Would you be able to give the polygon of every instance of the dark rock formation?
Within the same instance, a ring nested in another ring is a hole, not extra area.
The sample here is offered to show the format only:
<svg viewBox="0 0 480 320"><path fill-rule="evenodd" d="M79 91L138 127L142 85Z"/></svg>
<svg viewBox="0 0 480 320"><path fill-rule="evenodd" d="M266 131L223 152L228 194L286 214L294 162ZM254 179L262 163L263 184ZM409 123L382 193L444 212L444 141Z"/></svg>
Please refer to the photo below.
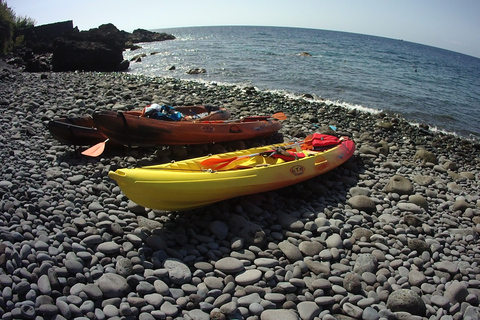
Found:
<svg viewBox="0 0 480 320"><path fill-rule="evenodd" d="M129 64L128 61L124 64L123 59L122 51L120 47L110 46L101 42L79 41L61 38L55 41L52 62L52 71L73 71L77 70L88 71L122 71L128 69Z"/></svg>
<svg viewBox="0 0 480 320"><path fill-rule="evenodd" d="M66 36L71 33L78 32L78 29L73 27L73 20L68 21L60 22L38 26L19 30L17 36L22 36L23 34L25 44L27 49L35 54L53 53L53 44L55 39L62 36Z"/></svg>
<svg viewBox="0 0 480 320"><path fill-rule="evenodd" d="M24 36L25 48L21 55L24 61L25 71L37 72L42 71L73 71L77 70L88 71L122 71L128 69L129 62L123 60L123 49L135 47L134 43L170 40L175 39L173 35L148 31L143 29L138 29L130 33L118 30L113 24L105 24L87 31L80 31L73 27L73 21L65 21L21 30L16 36Z"/></svg>
<svg viewBox="0 0 480 320"><path fill-rule="evenodd" d="M53 47L53 54L52 61L53 71L73 71L77 70L92 71L122 71L128 69L129 62L123 62L123 53L124 47L127 37L125 31L119 31L113 24L106 24L94 29L70 34L66 37L62 37L55 39Z"/></svg>
<svg viewBox="0 0 480 320"><path fill-rule="evenodd" d="M301 56L305 56L309 57L312 56L310 53L306 52L302 52L297 55Z"/></svg>
<svg viewBox="0 0 480 320"><path fill-rule="evenodd" d="M135 29L132 34L127 34L127 44L129 43L136 44L134 43L146 42L161 41L170 40L174 40L175 38L174 36L169 34L163 33L154 32L143 29Z"/></svg>
<svg viewBox="0 0 480 320"><path fill-rule="evenodd" d="M202 74L207 72L206 69L202 68L192 68L187 71L187 74L193 75L198 74Z"/></svg>

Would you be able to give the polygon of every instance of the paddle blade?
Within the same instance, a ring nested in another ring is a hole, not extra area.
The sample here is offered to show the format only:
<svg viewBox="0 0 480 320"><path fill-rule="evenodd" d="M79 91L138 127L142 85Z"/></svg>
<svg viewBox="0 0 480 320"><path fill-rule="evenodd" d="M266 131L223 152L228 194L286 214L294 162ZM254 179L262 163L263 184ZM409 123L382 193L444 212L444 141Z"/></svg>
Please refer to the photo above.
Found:
<svg viewBox="0 0 480 320"><path fill-rule="evenodd" d="M200 162L201 165L210 166L233 161L237 159L237 157L234 157L230 158L223 158L225 159L219 158L209 158L204 160Z"/></svg>
<svg viewBox="0 0 480 320"><path fill-rule="evenodd" d="M93 157L97 157L102 154L105 148L105 146L108 141L108 139L103 142L101 142L83 151L82 154L88 156Z"/></svg>
<svg viewBox="0 0 480 320"><path fill-rule="evenodd" d="M227 162L223 162L225 163L219 164L216 168L215 166L215 170L218 170L229 165L231 163L235 161L237 159L233 159Z"/></svg>
<svg viewBox="0 0 480 320"><path fill-rule="evenodd" d="M282 121L287 119L287 116L282 112L277 112L272 115L272 118L274 118L278 120L281 120Z"/></svg>

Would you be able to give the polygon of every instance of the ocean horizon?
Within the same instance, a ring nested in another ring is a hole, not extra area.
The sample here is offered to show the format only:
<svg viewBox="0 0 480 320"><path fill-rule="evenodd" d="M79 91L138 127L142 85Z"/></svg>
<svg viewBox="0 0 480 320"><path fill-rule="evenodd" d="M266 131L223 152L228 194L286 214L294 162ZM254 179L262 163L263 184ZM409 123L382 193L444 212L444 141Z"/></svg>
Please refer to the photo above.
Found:
<svg viewBox="0 0 480 320"><path fill-rule="evenodd" d="M140 62L131 62L129 72L149 76L172 77L181 79L241 86L254 86L260 90L275 91L299 98L308 95L312 97L312 102L321 101L369 112L383 112L400 115L413 124L428 124L432 129L459 135L469 139L480 140L480 59L460 53L407 41L353 33L302 28L251 26L215 26L211 27L192 27L161 29L154 30L173 34L176 40L140 44L141 49L124 51L124 57L129 60L138 55L144 55ZM194 68L206 69L206 73L191 75L186 72Z"/></svg>

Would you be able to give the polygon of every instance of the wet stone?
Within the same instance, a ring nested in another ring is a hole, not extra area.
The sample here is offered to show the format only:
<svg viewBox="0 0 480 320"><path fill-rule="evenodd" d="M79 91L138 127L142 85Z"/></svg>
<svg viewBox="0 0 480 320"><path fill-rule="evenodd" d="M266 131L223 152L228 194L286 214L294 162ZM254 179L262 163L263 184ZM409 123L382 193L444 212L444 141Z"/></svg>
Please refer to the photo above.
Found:
<svg viewBox="0 0 480 320"><path fill-rule="evenodd" d="M323 250L323 246L320 242L312 241L302 241L299 245L299 249L302 253L303 255L308 256L314 256L318 254Z"/></svg>
<svg viewBox="0 0 480 320"><path fill-rule="evenodd" d="M120 245L112 241L108 242L103 242L98 245L97 248L98 251L107 255L110 255L118 253L120 250Z"/></svg>
<svg viewBox="0 0 480 320"><path fill-rule="evenodd" d="M353 271L361 275L364 272L370 272L374 273L375 272L377 268L378 262L375 256L371 254L360 254L357 258L357 259L354 266Z"/></svg>
<svg viewBox="0 0 480 320"><path fill-rule="evenodd" d="M387 307L392 311L396 312L401 311L408 312L414 315L424 316L426 312L426 307L424 302L418 294L411 290L405 289L401 289L391 293L388 298L387 303Z"/></svg>
<svg viewBox="0 0 480 320"><path fill-rule="evenodd" d="M227 257L219 260L215 263L215 268L227 274L233 274L241 272L245 269L244 265L239 259L231 257Z"/></svg>
<svg viewBox="0 0 480 320"><path fill-rule="evenodd" d="M103 293L97 284L86 284L83 288L83 292L85 292L89 298L95 301L100 299L103 298Z"/></svg>
<svg viewBox="0 0 480 320"><path fill-rule="evenodd" d="M303 301L305 302L301 302L297 305L297 309L299 314L302 319L312 319L316 317L321 313L322 309L322 308L318 306L315 302L311 301Z"/></svg>
<svg viewBox="0 0 480 320"><path fill-rule="evenodd" d="M145 294L144 298L147 303L151 305L155 308L159 308L163 302L164 300L163 296L157 293L155 293Z"/></svg>
<svg viewBox="0 0 480 320"><path fill-rule="evenodd" d="M351 303L347 302L342 306L342 310L349 316L356 319L360 318L362 316L363 310L359 307Z"/></svg>
<svg viewBox="0 0 480 320"><path fill-rule="evenodd" d="M100 289L105 297L110 298L116 297L120 297L124 296L129 289L129 286L125 278L119 275L111 273L106 273L99 279L97 284Z"/></svg>
<svg viewBox="0 0 480 320"><path fill-rule="evenodd" d="M459 302L463 302L468 295L468 291L467 286L464 282L457 281L455 280L446 288L445 293L445 297L449 299L452 304Z"/></svg>
<svg viewBox="0 0 480 320"><path fill-rule="evenodd" d="M262 313L261 318L263 320L298 320L298 316L296 314L293 310L273 310L267 309L269 310L266 310Z"/></svg>
<svg viewBox="0 0 480 320"><path fill-rule="evenodd" d="M205 285L210 289L217 289L222 290L224 286L223 282L220 278L214 277L206 277L204 280Z"/></svg>
<svg viewBox="0 0 480 320"><path fill-rule="evenodd" d="M454 274L458 272L458 266L456 263L449 261L442 261L440 262L434 264L436 265L434 265L438 270L443 271Z"/></svg>
<svg viewBox="0 0 480 320"><path fill-rule="evenodd" d="M420 287L421 285L422 284L427 281L427 279L425 275L421 272L417 270L411 270L408 275L408 279L410 284L413 286L415 286Z"/></svg>
<svg viewBox="0 0 480 320"><path fill-rule="evenodd" d="M298 247L294 245L288 241L282 241L278 246L279 248L287 258L288 260L293 262L294 261L302 260L303 256L301 252L298 248Z"/></svg>
<svg viewBox="0 0 480 320"><path fill-rule="evenodd" d="M176 259L169 259L171 258L164 260L164 266L168 271L169 279L173 282L177 284L183 284L188 282L191 280L192 274L188 266L181 261Z"/></svg>
<svg viewBox="0 0 480 320"><path fill-rule="evenodd" d="M385 192L396 193L402 195L407 195L412 194L413 190L413 187L410 181L406 178L400 175L394 175L389 181L385 187Z"/></svg>
<svg viewBox="0 0 480 320"><path fill-rule="evenodd" d="M334 233L325 240L325 242L328 248L334 248L341 249L343 246L343 241L338 233Z"/></svg>
<svg viewBox="0 0 480 320"><path fill-rule="evenodd" d="M375 202L366 195L360 194L354 196L348 200L348 202L352 207L352 208L367 212L373 212L376 208Z"/></svg>
<svg viewBox="0 0 480 320"><path fill-rule="evenodd" d="M131 260L127 258L121 258L118 260L117 261L115 269L118 274L124 277L126 277L132 274L133 272L133 264Z"/></svg>
<svg viewBox="0 0 480 320"><path fill-rule="evenodd" d="M271 258L259 258L254 260L254 264L258 267L260 267L273 268L279 264L278 261L278 260Z"/></svg>
<svg viewBox="0 0 480 320"><path fill-rule="evenodd" d="M439 295L432 295L432 296L430 299L430 300L432 304L442 308L447 308L450 304L450 300L447 298L443 296Z"/></svg>
<svg viewBox="0 0 480 320"><path fill-rule="evenodd" d="M376 320L380 318L380 316L377 310L371 307L366 307L363 311L362 315L362 319L367 320Z"/></svg>
<svg viewBox="0 0 480 320"><path fill-rule="evenodd" d="M285 295L281 293L266 293L264 297L265 299L271 301L276 304L281 303L283 303L286 299Z"/></svg>
<svg viewBox="0 0 480 320"><path fill-rule="evenodd" d="M254 269L244 271L235 277L235 280L238 284L243 286L256 283L260 280L262 276L262 272L260 270Z"/></svg>
<svg viewBox="0 0 480 320"><path fill-rule="evenodd" d="M168 301L166 301L161 305L160 310L166 314L164 315L171 316L175 316L178 312L178 308L174 305Z"/></svg>
<svg viewBox="0 0 480 320"><path fill-rule="evenodd" d="M343 282L343 286L348 292L353 293L360 293L362 286L361 282L362 278L356 273L348 273L344 278Z"/></svg>

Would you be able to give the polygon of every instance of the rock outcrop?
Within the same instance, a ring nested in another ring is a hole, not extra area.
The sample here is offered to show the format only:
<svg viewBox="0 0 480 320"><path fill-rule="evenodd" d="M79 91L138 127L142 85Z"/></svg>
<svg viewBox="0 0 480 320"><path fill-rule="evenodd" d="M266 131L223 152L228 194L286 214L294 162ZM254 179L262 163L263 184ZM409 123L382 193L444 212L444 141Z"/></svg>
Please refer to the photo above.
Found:
<svg viewBox="0 0 480 320"><path fill-rule="evenodd" d="M125 48L132 48L135 43L171 40L176 38L172 35L140 29L135 30L131 33L119 30L112 24L105 24L87 31L79 31L70 20L21 30L16 36L24 36L25 49L21 54L25 67L25 71L37 72L44 71L73 71L77 70L86 71L122 71L128 69L129 62L123 60L123 52ZM15 59L13 63L18 63L19 59Z"/></svg>
<svg viewBox="0 0 480 320"><path fill-rule="evenodd" d="M129 63L123 61L123 51L127 37L123 31L119 31L113 24L107 24L88 31L76 32L71 33L66 36L54 39L52 62L53 71L73 71L77 70L92 71L122 71L128 69Z"/></svg>

